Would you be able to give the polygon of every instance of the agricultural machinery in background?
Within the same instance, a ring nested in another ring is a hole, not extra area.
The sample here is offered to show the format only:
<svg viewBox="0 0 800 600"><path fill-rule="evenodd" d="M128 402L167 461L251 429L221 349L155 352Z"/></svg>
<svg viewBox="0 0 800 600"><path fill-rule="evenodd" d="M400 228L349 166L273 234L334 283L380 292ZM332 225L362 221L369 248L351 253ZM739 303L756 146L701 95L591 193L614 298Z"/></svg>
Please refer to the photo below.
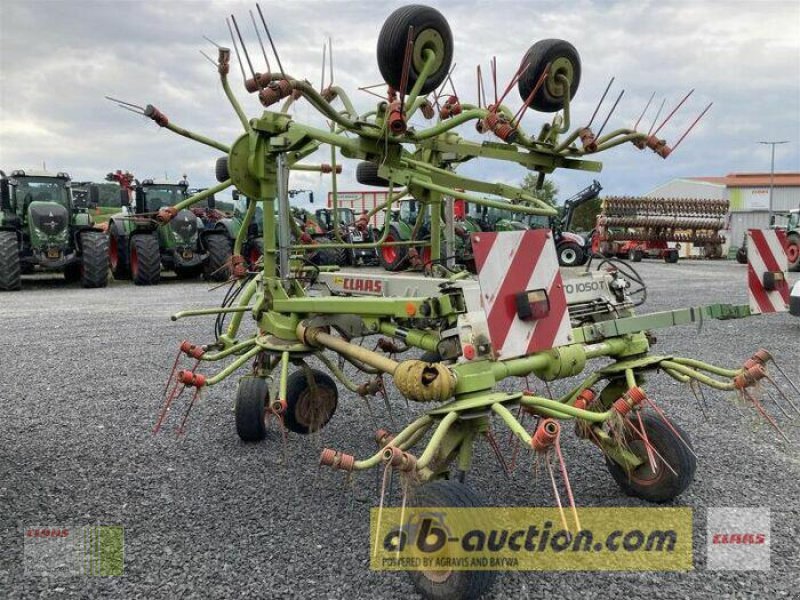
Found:
<svg viewBox="0 0 800 600"><path fill-rule="evenodd" d="M357 216L352 208L340 207L335 210L327 208L317 209L315 213L315 219L330 241L340 241L349 245L349 248L331 249L337 254L330 257L328 264L342 266L373 266L381 263L378 254L374 246L368 246L377 240L365 212ZM365 247L359 247L360 243Z"/></svg>
<svg viewBox="0 0 800 600"><path fill-rule="evenodd" d="M179 311L172 318L213 317L215 335L204 343L181 342L153 432L163 429L181 397L187 402L177 431L182 432L200 393L241 371L234 409L236 432L246 442L260 442L269 435L265 417L298 434L316 433L329 423L338 405L338 383L364 399L384 395L390 382L404 399L428 406L426 413L393 434L383 429L375 433L376 453L360 460L343 449L324 448L319 464L352 475L369 469L384 468L384 489L390 474L400 473L402 507L479 507L485 503L466 483L476 441L486 440L505 467L495 434L501 426L549 472L557 506L562 507L555 472L559 472L577 530L581 530L560 444L561 421L602 452L609 472L625 493L653 502L670 502L692 483L697 459L688 436L644 389L645 378L661 373L687 385L687 395L701 385L731 393L783 435L770 413L777 400L764 392L775 359L760 349L741 365L726 369L694 359L651 354L652 329L780 310L789 291L776 272L757 272L757 297L749 307L720 304L639 315L631 278L620 268L586 270L564 279L559 271L551 231L476 232L470 237L478 277L444 262L440 218L430 219L430 242L415 239L387 242L396 202L409 195L420 205L413 223L424 223L424 214L441 215L443 198L459 198L482 207L509 210L522 215L556 216L553 208L523 189L460 175L458 165L476 159L516 164L545 176L558 168L599 171L602 165L591 157L627 142L665 158L675 151L663 139L628 128L594 134L591 119L574 128L569 107L581 77L578 51L563 39L538 41L526 52L514 78L494 103L469 104L455 95L427 97L448 79L453 53L453 37L445 18L435 9L417 5L398 8L388 17L378 37L378 67L389 89L374 110L358 115L344 89L315 84L288 75L274 50L278 70L242 72L245 86L267 110L249 120L228 84L231 50L218 46L217 67L223 89L245 132L228 145L177 126L155 107L118 102L178 134L226 153L230 176L212 190L234 186L262 207L264 253L257 272L234 272L223 306ZM327 242L315 246L292 234L288 173L323 145L329 145L348 158L370 162L389 187L379 247L423 248L430 254L430 276L365 275L358 271L332 271L290 263L291 255L320 247L351 248L354 244ZM427 599L478 598L493 586L496 572L431 566L409 572L414 585ZM497 384L511 377L531 377L546 382L582 375L582 379L561 397ZM290 108L302 99L332 124L323 129L294 120ZM528 107L554 116L529 135L521 121ZM236 263L255 211L250 203L236 239L233 259ZM156 214L161 223L170 223L182 208L202 199L202 193ZM497 140L476 142L458 135L470 124ZM503 102L516 84L523 106L515 113ZM437 123L408 128L408 121L418 113L432 120L439 104ZM248 52L234 16L229 30L234 45ZM346 374L336 359L349 362L359 375ZM273 41L259 5L255 5L268 38ZM574 530L560 510L565 536ZM255 320L248 332L242 324L246 314ZM313 356L329 374L308 363ZM213 375L205 366L224 363ZM606 358L601 367L589 360Z"/></svg>
<svg viewBox="0 0 800 600"><path fill-rule="evenodd" d="M800 271L800 208L793 209L785 213L778 213L775 216L781 219L785 219L785 223L776 223L772 227L786 232L786 251L788 262L788 270L796 272ZM748 261L748 250L747 235L745 234L742 244L737 250L736 259L740 264L746 264Z"/></svg>
<svg viewBox="0 0 800 600"><path fill-rule="evenodd" d="M579 266L585 264L591 254L592 232L585 236L571 230L573 219L578 208L590 202L598 197L603 186L595 179L591 184L564 202L560 216L551 220L550 225L553 232L559 264L563 266ZM537 218L531 216L532 220Z"/></svg>
<svg viewBox="0 0 800 600"><path fill-rule="evenodd" d="M21 286L21 275L39 271L62 272L68 282L80 282L84 288L106 287L108 278L108 252L106 236L96 228L88 211L92 208L96 199L87 198L77 206L72 195L69 174L32 170L14 170L9 178L0 170L0 290L19 290Z"/></svg>
<svg viewBox="0 0 800 600"><path fill-rule="evenodd" d="M93 182L89 181L77 182L72 182L72 191L76 204L80 207L87 208L97 226L104 227L111 215L119 212L122 207L130 204L128 188L123 187L119 182L108 179L104 182ZM120 175L130 175L129 173L125 174Z"/></svg>
<svg viewBox="0 0 800 600"><path fill-rule="evenodd" d="M187 200L188 182L184 180L176 184L145 179L133 187L134 205L125 207L124 211L110 216L108 223L109 249L109 262L115 279L132 279L136 285L152 285L160 282L162 269L171 270L180 278L193 278L202 274L208 279L214 281L225 281L229 276L230 243L223 232L215 229L207 230L202 220L185 206L179 206ZM175 211L168 223L158 219L159 211ZM194 196L204 200L213 193L207 190Z"/></svg>
<svg viewBox="0 0 800 600"><path fill-rule="evenodd" d="M725 228L729 204L727 200L716 200L673 198L610 197L603 199L602 212L597 218L597 226L592 245L593 252L607 256L624 257L636 262L646 258L662 258L671 264L678 261L680 244L689 243L702 248L704 257L714 259L723 258L723 245L726 239L719 232Z"/></svg>

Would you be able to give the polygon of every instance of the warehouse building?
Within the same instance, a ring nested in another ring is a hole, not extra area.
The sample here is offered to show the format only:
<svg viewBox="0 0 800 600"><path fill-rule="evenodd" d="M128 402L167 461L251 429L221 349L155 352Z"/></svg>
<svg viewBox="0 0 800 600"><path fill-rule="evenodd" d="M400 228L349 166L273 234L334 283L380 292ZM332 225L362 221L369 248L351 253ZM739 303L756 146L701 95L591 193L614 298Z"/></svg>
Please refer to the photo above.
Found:
<svg viewBox="0 0 800 600"><path fill-rule="evenodd" d="M705 199L726 199L730 204L728 228L724 233L729 246L739 246L747 229L752 228L766 228L769 224L769 201L770 173L734 173L719 177L691 177L675 179L656 188L645 196L652 197L692 198ZM800 173L775 173L773 185L773 211L778 213L800 208ZM776 223L780 225L784 220L777 218Z"/></svg>

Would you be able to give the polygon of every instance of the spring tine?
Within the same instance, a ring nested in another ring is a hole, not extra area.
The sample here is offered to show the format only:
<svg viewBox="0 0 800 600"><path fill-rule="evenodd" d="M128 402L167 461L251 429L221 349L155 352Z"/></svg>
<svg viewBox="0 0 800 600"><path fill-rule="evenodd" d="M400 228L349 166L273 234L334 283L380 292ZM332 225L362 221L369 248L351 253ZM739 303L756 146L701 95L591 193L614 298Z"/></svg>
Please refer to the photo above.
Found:
<svg viewBox="0 0 800 600"><path fill-rule="evenodd" d="M651 443L650 447L652 451L667 468L676 476L679 474L676 471L669 463ZM639 430L634 426L632 422L626 419L624 422L626 426L627 426L638 435L643 442L647 437L645 432Z"/></svg>
<svg viewBox="0 0 800 600"><path fill-rule="evenodd" d="M671 118L685 102L692 94L694 92L694 88L687 93L687 94L670 113L661 124L653 133L653 135L657 135L658 133Z"/></svg>
<svg viewBox="0 0 800 600"><path fill-rule="evenodd" d="M253 78L260 87L262 88L260 78L256 74L251 61L244 42L238 25L234 16L235 15L231 15L231 20L235 29L241 45L243 53Z"/></svg>
<svg viewBox="0 0 800 600"><path fill-rule="evenodd" d="M329 36L328 42L329 48L329 67L330 81L329 85L332 86L334 85L334 75L333 58L332 37Z"/></svg>
<svg viewBox="0 0 800 600"><path fill-rule="evenodd" d="M256 34L259 45L262 51L263 56L267 67L267 72L271 72L271 69L268 57L259 31L252 10L248 10L250 17Z"/></svg>
<svg viewBox="0 0 800 600"><path fill-rule="evenodd" d="M794 382L783 370L777 362L773 360L773 364L782 376L786 379L789 384L798 395L800 395L800 390ZM795 407L796 411L797 409L796 405Z"/></svg>
<svg viewBox="0 0 800 600"><path fill-rule="evenodd" d="M782 404L778 403L776 398L774 398L764 390L762 388L762 393L775 404L784 415L787 419L793 419L794 417L788 413L785 409Z"/></svg>
<svg viewBox="0 0 800 600"><path fill-rule="evenodd" d="M518 82L521 77L530 66L530 62L520 67L520 68L511 80L503 94L499 100L495 104L495 110L497 110L514 85Z"/></svg>
<svg viewBox="0 0 800 600"><path fill-rule="evenodd" d="M180 425L176 433L179 436L185 435L185 427L190 413L196 401L199 397L201 392L201 388L196 388L194 393L187 407Z"/></svg>
<svg viewBox="0 0 800 600"><path fill-rule="evenodd" d="M489 443L507 479L511 478L510 477L510 472L505 460L502 454L495 438L491 430L486 432L486 436Z"/></svg>
<svg viewBox="0 0 800 600"><path fill-rule="evenodd" d="M683 140L688 134L696 125L711 107L713 105L713 101L705 108L690 126L672 147L672 151L673 153Z"/></svg>
<svg viewBox="0 0 800 600"><path fill-rule="evenodd" d="M402 492L401 509L399 522L402 528L402 526L404 519L407 500L407 493L408 487L407 479L401 473L401 484L400 484ZM398 544L397 547L396 557L400 558L399 557L400 551L400 544Z"/></svg>
<svg viewBox="0 0 800 600"><path fill-rule="evenodd" d="M199 50L200 54L213 65L218 68L218 64L212 59L202 50Z"/></svg>
<svg viewBox="0 0 800 600"><path fill-rule="evenodd" d="M775 421L766 411L759 401L745 389L741 390L745 397L749 399L756 409L783 438L787 442L791 443L788 438Z"/></svg>
<svg viewBox="0 0 800 600"><path fill-rule="evenodd" d="M381 488L376 528L376 532L375 543L374 543L372 556L374 557L377 553L380 536L380 528L383 509L387 483L387 476L392 470L391 464L387 463L384 470Z"/></svg>
<svg viewBox="0 0 800 600"><path fill-rule="evenodd" d="M644 398L649 404L657 413L662 420L671 430L686 447L692 454L695 458L699 458L697 456L689 444L684 439L659 407L655 403L653 400L648 397Z"/></svg>
<svg viewBox="0 0 800 600"><path fill-rule="evenodd" d="M497 88L497 73L496 56L493 56L491 63L491 71L493 83L494 93L494 105L496 106L498 105Z"/></svg>
<svg viewBox="0 0 800 600"><path fill-rule="evenodd" d="M104 96L106 99L119 104L141 110L144 113L144 108L138 105L134 104L118 99L108 96Z"/></svg>
<svg viewBox="0 0 800 600"><path fill-rule="evenodd" d="M175 358L171 371L166 384L163 391L162 390L162 395L165 395L175 374L182 352L179 346L179 348Z"/></svg>
<svg viewBox="0 0 800 600"><path fill-rule="evenodd" d="M230 33L231 39L238 62L239 63L243 81L247 79L241 58L236 41L234 37L232 29L228 18L226 18L226 23Z"/></svg>
<svg viewBox="0 0 800 600"><path fill-rule="evenodd" d="M555 446L556 453L560 464L560 468L562 476L567 493L574 519L575 519L576 527L578 532L582 529L577 511L571 486L562 452L560 446L559 437L560 439L560 432L556 439Z"/></svg>
<svg viewBox="0 0 800 600"><path fill-rule="evenodd" d="M586 126L586 128L591 127L592 123L604 101L607 94L615 79L615 77L612 77L609 82L596 107L594 111L590 120Z"/></svg>
<svg viewBox="0 0 800 600"><path fill-rule="evenodd" d="M554 475L550 458L549 453L543 458L551 481L554 498L556 502L565 532L569 532L569 528L558 490Z"/></svg>
<svg viewBox="0 0 800 600"><path fill-rule="evenodd" d="M665 99L662 99L662 102L656 114L653 122L647 135L650 136L655 125L664 107L665 103Z"/></svg>
<svg viewBox="0 0 800 600"><path fill-rule="evenodd" d="M185 386L180 387L178 392L179 384L177 381L172 391L162 406L162 410L158 417L152 433L154 435L158 433L173 401L180 397L185 389Z"/></svg>
<svg viewBox="0 0 800 600"><path fill-rule="evenodd" d="M771 384L775 387L778 392L795 411L800 412L797 407L792 401L783 391L777 384L774 379L767 375L766 377Z"/></svg>
<svg viewBox="0 0 800 600"><path fill-rule="evenodd" d="M325 75L326 59L327 49L327 45L325 42L323 45L322 63L321 74L320 92L324 91ZM361 90L362 88L358 88Z"/></svg>
<svg viewBox="0 0 800 600"><path fill-rule="evenodd" d="M256 3L257 10L267 35L270 44L277 61L280 73L282 78L286 79L286 75L281 63L280 59L275 46L261 9L260 5ZM332 64L332 51L330 56L331 60L331 66ZM331 76L331 85L333 84L333 80Z"/></svg>
<svg viewBox="0 0 800 600"><path fill-rule="evenodd" d="M482 78L481 67L479 63L476 67L477 89L477 100L478 108L482 108L481 96Z"/></svg>
<svg viewBox="0 0 800 600"><path fill-rule="evenodd" d="M641 411L636 411L639 426L643 435L643 440L647 453L650 464L651 469L653 473L657 473L657 470L650 444L649 439L641 417Z"/></svg>
<svg viewBox="0 0 800 600"><path fill-rule="evenodd" d="M704 416L704 419L707 423L709 419L705 407L705 397L703 396L701 401L701 398L698 394L697 388L699 388L701 396L702 394L702 388L698 385L696 389L695 385L696 381L693 379L689 379L688 386L692 392L697 402L700 409Z"/></svg>
<svg viewBox="0 0 800 600"><path fill-rule="evenodd" d="M596 139L600 137L601 134L620 101L626 91L623 89L620 93L618 97L612 107L610 111L598 132L595 136Z"/></svg>
<svg viewBox="0 0 800 600"><path fill-rule="evenodd" d="M514 122L518 126L521 122L522 118L529 107L534 96L538 91L546 79L549 74L550 67L550 63L547 64L539 79L525 100L522 106L512 120L512 125Z"/></svg>
<svg viewBox="0 0 800 600"><path fill-rule="evenodd" d="M201 37L219 49L221 48L221 46L206 36L204 35Z"/></svg>
<svg viewBox="0 0 800 600"><path fill-rule="evenodd" d="M408 28L404 58L402 69L400 88L398 92L400 96L400 113L404 112L404 103L410 68L413 50L414 29L413 25Z"/></svg>
<svg viewBox="0 0 800 600"><path fill-rule="evenodd" d="M639 118L634 125L633 128L634 132L636 130L638 126L645 114L655 96L655 90L651 95L651 96L646 105Z"/></svg>

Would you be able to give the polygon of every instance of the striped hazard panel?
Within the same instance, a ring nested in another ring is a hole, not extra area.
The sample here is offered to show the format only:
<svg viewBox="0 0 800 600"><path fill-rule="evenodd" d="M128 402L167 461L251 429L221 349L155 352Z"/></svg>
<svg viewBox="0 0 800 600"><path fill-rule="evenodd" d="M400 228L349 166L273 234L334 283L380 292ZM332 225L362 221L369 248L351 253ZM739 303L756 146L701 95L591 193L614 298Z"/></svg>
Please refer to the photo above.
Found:
<svg viewBox="0 0 800 600"><path fill-rule="evenodd" d="M570 340L571 328L564 289L551 234L547 229L496 233L477 233L472 235L472 245L478 272L482 306L487 318L489 334L496 359L508 359L567 344ZM546 300L550 309L520 318L519 295L530 291L534 297L543 298L541 291L546 292Z"/></svg>
<svg viewBox="0 0 800 600"><path fill-rule="evenodd" d="M786 252L787 242L786 233L781 230L771 230L751 229L747 231L748 281L748 291L750 308L752 313L761 313L784 312L788 310L789 300L789 287L785 275L788 268L788 260Z"/></svg>

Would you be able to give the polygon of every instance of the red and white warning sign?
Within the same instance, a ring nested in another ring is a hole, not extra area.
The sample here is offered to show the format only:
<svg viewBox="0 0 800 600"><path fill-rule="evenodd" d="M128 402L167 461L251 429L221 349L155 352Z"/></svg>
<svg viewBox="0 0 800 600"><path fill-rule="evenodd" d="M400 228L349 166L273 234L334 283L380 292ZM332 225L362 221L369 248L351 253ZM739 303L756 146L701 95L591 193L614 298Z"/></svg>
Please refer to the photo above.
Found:
<svg viewBox="0 0 800 600"><path fill-rule="evenodd" d="M788 268L788 260L786 252L787 242L786 233L781 230L771 230L751 229L747 231L748 281L748 293L751 312L757 314L761 313L784 312L788 310L789 300L789 287L785 275Z"/></svg>
<svg viewBox="0 0 800 600"><path fill-rule="evenodd" d="M564 289L551 232L544 230L530 230L496 233L476 233L471 236L481 294L481 302L488 321L489 335L496 359L513 358L567 344L570 340L571 328Z"/></svg>

